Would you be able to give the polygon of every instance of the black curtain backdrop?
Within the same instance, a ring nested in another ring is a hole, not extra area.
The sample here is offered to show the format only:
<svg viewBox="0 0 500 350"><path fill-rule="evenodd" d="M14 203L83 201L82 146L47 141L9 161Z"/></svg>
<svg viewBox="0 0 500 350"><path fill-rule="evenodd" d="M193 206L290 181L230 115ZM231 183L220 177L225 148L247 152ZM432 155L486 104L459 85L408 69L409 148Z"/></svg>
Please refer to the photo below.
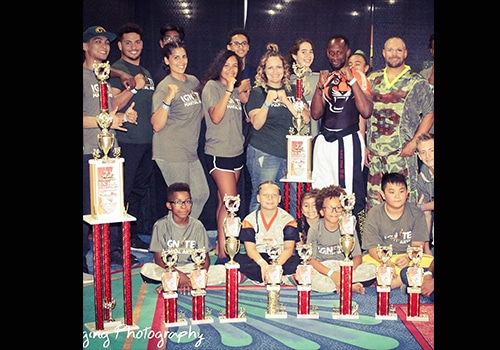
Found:
<svg viewBox="0 0 500 350"><path fill-rule="evenodd" d="M384 64L381 52L385 41L389 36L398 35L405 39L409 52L407 63L415 70L419 71L432 63L428 47L429 36L434 32L434 0L401 0L395 1L367 0L216 0L86 0L83 3L83 30L92 25L102 25L109 31L115 32L120 25L128 21L135 22L142 26L144 31L144 50L141 63L147 68L152 69L161 59L161 52L158 42L160 38L159 29L163 23L172 23L180 25L185 29L185 40L188 45L189 71L201 78L209 63L219 49L223 49L227 32L235 27L245 27L251 39L251 45L248 59L255 67L268 42L276 42L283 53L287 53L292 42L299 37L306 37L313 41L316 53L313 69L317 70L330 68L326 56L326 43L329 37L335 34L344 34L350 39L352 50L361 49L373 58L372 65L373 69L383 68ZM111 63L119 58L119 51L113 42L109 59ZM373 27L373 43L370 42Z"/></svg>
<svg viewBox="0 0 500 350"><path fill-rule="evenodd" d="M330 68L326 55L326 45L328 38L335 34L345 34L350 40L352 52L361 48L371 59L373 69L384 68L382 49L386 38L397 34L405 40L409 52L407 62L417 72L432 64L428 43L429 37L434 31L434 0L237 0L84 0L83 5L83 20L82 33L88 26L99 25L115 34L119 26L127 22L135 22L143 28L144 49L140 63L151 71L161 62L160 36L159 29L165 23L172 23L184 27L189 59L187 72L201 79L210 62L218 51L225 48L226 34L234 27L245 27L250 37L250 49L247 61L255 67L269 42L276 42L284 54L288 55L289 47L296 38L303 37L310 39L314 44L315 58L312 68L316 71ZM166 214L165 203L165 185L160 172L156 169L154 183L144 202L147 207L142 209L148 224L140 231L148 233L157 219ZM200 219L208 230L216 230L215 215L217 200L215 182L207 173L211 194ZM108 60L113 63L120 57L120 53L114 41ZM205 128L203 123L198 152L202 161Z"/></svg>

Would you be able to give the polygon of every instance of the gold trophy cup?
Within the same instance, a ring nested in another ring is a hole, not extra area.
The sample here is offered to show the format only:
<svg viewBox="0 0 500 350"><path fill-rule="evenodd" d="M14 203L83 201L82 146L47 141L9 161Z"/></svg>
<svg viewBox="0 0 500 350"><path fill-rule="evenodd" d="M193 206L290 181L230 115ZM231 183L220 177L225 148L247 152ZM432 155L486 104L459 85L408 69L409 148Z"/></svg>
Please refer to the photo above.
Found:
<svg viewBox="0 0 500 350"><path fill-rule="evenodd" d="M234 196L230 196L226 194L224 197L224 201L228 215L224 219L223 225L225 234L226 235L225 248L226 253L229 255L230 259L229 264L235 264L234 258L240 249L240 240L238 239L241 227L241 223L240 218L236 216L236 213L239 209L240 203L240 199L239 195Z"/></svg>

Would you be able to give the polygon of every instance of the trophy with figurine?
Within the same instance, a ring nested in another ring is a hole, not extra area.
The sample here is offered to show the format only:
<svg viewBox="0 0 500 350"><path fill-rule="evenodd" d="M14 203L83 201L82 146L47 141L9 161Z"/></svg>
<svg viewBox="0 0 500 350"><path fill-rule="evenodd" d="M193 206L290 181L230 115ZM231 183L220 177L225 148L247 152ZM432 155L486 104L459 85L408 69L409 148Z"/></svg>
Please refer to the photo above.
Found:
<svg viewBox="0 0 500 350"><path fill-rule="evenodd" d="M353 309L352 300L352 287L353 263L350 257L355 245L355 236L356 217L352 213L355 202L355 193L350 194L341 194L339 199L341 204L344 209L344 213L340 217L339 222L341 234L339 241L340 246L345 258L344 260L340 262L340 284L338 293L340 297L339 308L339 312L334 311L333 318L354 319L358 319L359 315L357 311L357 307Z"/></svg>
<svg viewBox="0 0 500 350"><path fill-rule="evenodd" d="M394 308L390 303L390 299L391 283L393 278L394 270L393 266L387 266L387 262L390 261L393 254L393 250L392 245L386 246L381 246L380 243L377 247L377 253L382 262L382 266L377 267L376 275L377 285L377 309L375 317L376 319L397 320L397 315Z"/></svg>
<svg viewBox="0 0 500 350"><path fill-rule="evenodd" d="M265 315L266 318L286 318L287 314L285 307L280 301L280 287L282 279L283 269L281 265L276 261L281 253L281 249L279 245L269 244L266 247L266 251L270 258L271 262L266 268L266 280L267 302L267 309Z"/></svg>
<svg viewBox="0 0 500 350"><path fill-rule="evenodd" d="M205 303L207 275L207 271L201 267L206 258L205 246L201 248L192 249L191 256L193 263L194 261L195 266L194 270L190 274L190 279L192 288L191 292L192 298L192 318L190 319L192 324L196 324L213 323L214 321L211 315L211 310L206 310Z"/></svg>
<svg viewBox="0 0 500 350"><path fill-rule="evenodd" d="M407 291L408 295L407 320L414 321L429 321L429 315L421 314L420 305L421 286L423 282L424 272L423 268L419 266L423 253L422 245L417 247L407 247L407 254L410 260L413 264L413 266L408 267L407 272L408 285Z"/></svg>
<svg viewBox="0 0 500 350"><path fill-rule="evenodd" d="M316 304L311 307L310 299L311 295L312 271L313 267L307 263L312 255L312 248L311 244L305 244L299 243L296 247L297 252L303 263L297 266L296 275L298 283L297 287L298 297L298 303L297 318L308 318L315 319L319 318L319 315Z"/></svg>
<svg viewBox="0 0 500 350"><path fill-rule="evenodd" d="M241 227L241 223L240 218L235 214L239 210L240 202L240 198L239 194L235 196L230 196L226 194L224 197L224 201L227 213L224 219L223 226L226 238L225 245L225 250L230 259L225 265L226 271L226 307L219 317L220 323L241 322L246 322L246 311L243 307L238 310L239 272L240 265L234 261L234 257L238 252L240 248L240 244L239 235Z"/></svg>
<svg viewBox="0 0 500 350"><path fill-rule="evenodd" d="M176 249L171 249L167 250L163 250L161 256L163 261L167 267L161 278L163 293L162 293L164 300L164 322L170 326L188 325L184 313L179 313L179 319L178 315L177 305L178 297L177 289L179 280L180 279L179 274L174 268L178 260L178 253Z"/></svg>

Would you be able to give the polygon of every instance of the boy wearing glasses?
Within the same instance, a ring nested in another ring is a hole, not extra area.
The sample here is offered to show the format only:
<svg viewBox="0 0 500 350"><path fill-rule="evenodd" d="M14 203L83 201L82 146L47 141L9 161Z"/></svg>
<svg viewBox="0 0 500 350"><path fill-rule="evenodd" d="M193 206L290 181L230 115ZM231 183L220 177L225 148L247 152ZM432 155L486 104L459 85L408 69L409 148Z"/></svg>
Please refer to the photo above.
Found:
<svg viewBox="0 0 500 350"><path fill-rule="evenodd" d="M312 280L311 286L312 290L320 292L333 292L339 290L340 280L340 263L345 257L340 245L341 232L340 227L339 220L344 211L340 201L340 196L346 193L344 189L335 185L330 185L319 190L315 200L316 207L322 217L321 219L310 227L307 236L307 244L311 244L312 248L312 257L309 262L314 268L311 278ZM352 290L354 293L365 294L365 286L371 285L375 279L376 266L373 264L363 264L360 244L357 238L357 234L354 234L355 241L353 250L351 254L353 263L353 279Z"/></svg>
<svg viewBox="0 0 500 350"><path fill-rule="evenodd" d="M225 282L225 266L219 265L210 267L210 261L209 252L211 248L207 232L201 221L189 215L193 205L189 184L177 182L167 187L167 199L166 206L169 211L167 215L157 220L153 227L152 236L149 251L154 253L154 263L145 263L141 269L141 274L144 281L150 283L161 283L161 278L167 267L162 258L162 250L177 249L178 259L174 268L179 273L178 289L181 294L188 294L192 288L189 274L194 270L195 266L191 258L192 249L204 248L206 255L205 260L201 268L207 270L208 279L207 285L221 284ZM162 285L155 289L159 294L162 290Z"/></svg>

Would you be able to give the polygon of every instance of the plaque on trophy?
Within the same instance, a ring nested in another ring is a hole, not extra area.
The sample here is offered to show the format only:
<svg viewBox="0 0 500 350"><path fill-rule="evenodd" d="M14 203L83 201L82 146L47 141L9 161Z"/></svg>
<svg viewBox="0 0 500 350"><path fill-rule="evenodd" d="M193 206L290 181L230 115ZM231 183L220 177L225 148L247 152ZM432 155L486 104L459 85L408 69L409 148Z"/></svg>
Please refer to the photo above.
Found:
<svg viewBox="0 0 500 350"><path fill-rule="evenodd" d="M409 286L407 288L408 297L407 320L416 321L428 321L429 319L428 315L421 314L420 302L421 288L423 282L424 270L419 266L423 253L423 249L422 245L417 247L407 247L407 255L414 265L407 268L407 278Z"/></svg>
<svg viewBox="0 0 500 350"><path fill-rule="evenodd" d="M297 318L319 318L319 315L316 304L311 306L310 300L311 294L312 272L313 267L307 263L312 255L312 248L311 244L304 244L300 243L296 245L297 252L301 260L301 264L297 266L296 272L296 276L298 283L297 287L298 297L298 303Z"/></svg>
<svg viewBox="0 0 500 350"><path fill-rule="evenodd" d="M265 278L267 294L267 308L265 316L267 318L286 318L287 314L285 306L280 301L280 286L282 279L283 270L281 265L276 262L281 252L281 247L273 244L266 244L266 252L270 258L271 262L266 268Z"/></svg>

